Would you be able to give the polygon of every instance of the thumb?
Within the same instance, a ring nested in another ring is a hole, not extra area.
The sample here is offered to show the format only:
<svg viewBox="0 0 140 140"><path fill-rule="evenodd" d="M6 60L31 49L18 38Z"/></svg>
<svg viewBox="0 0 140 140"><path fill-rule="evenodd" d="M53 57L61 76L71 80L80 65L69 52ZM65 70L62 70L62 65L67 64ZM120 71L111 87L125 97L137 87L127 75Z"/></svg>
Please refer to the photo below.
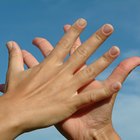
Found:
<svg viewBox="0 0 140 140"><path fill-rule="evenodd" d="M23 59L21 50L19 46L16 42L12 41L11 41L6 44L9 52L9 63L8 70L8 74L13 74L11 75L16 74L24 70Z"/></svg>

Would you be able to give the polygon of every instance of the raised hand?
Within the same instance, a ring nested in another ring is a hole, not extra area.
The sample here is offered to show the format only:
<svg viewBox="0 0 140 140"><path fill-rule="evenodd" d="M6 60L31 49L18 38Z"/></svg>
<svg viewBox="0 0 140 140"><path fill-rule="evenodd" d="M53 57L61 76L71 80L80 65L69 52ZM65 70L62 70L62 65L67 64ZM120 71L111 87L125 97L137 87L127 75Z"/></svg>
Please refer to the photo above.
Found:
<svg viewBox="0 0 140 140"><path fill-rule="evenodd" d="M116 47L114 47L107 52L101 57L93 63L85 68L79 72L75 73L77 69L81 67L91 54L106 40L108 36L112 33L113 29L111 25L105 25L94 34L75 51L69 58L65 63L64 60L69 52L72 46L86 25L86 21L83 19L79 19L64 36L58 43L56 47L46 59L38 65L27 70L24 70L23 63L23 59L21 51L17 43L12 41L7 43L7 45L9 52L9 68L7 74L6 85L5 90L5 94L0 98L2 105L0 109L7 108L6 110L3 110L2 114L7 116L10 123L12 120L12 132L15 130L15 132L11 134L11 138L7 135L2 136L2 130L0 135L4 140L14 138L21 133L39 128L46 127L57 123L67 118L73 114L84 106L88 104L92 104L101 100L109 97L121 88L121 83L116 81L110 82L105 81L102 83L100 83L100 87L93 90L81 91L81 94L78 94L78 90L85 85L90 82L100 73L113 62L113 61L119 54L119 49Z"/></svg>
<svg viewBox="0 0 140 140"><path fill-rule="evenodd" d="M112 111L117 93L113 96L103 101L101 101L93 105L90 105L83 108L77 112L69 118L62 122L56 125L58 129L66 138L71 139L79 139L81 140L86 139L90 140L91 139L106 139L104 138L113 139L120 139L119 137L113 128L111 119L112 117ZM133 57L123 61L119 64L105 81L101 81L94 80L89 83L85 86L81 88L78 92L80 95L80 93L100 88L104 82L108 80L108 83L115 81L116 79L122 83L124 82L130 72L136 67L140 65L140 58L138 57ZM53 49L53 47L46 39L42 38L37 38L33 40L33 44L37 46L41 51L45 58L46 57L47 57ZM24 60L28 67L33 67L39 63L29 52L25 51L23 51ZM81 42L79 38L78 38L71 49L70 54L72 55L75 50L81 45ZM63 28L66 32L70 29L71 25L67 25ZM79 69L79 71L88 66L84 65Z"/></svg>

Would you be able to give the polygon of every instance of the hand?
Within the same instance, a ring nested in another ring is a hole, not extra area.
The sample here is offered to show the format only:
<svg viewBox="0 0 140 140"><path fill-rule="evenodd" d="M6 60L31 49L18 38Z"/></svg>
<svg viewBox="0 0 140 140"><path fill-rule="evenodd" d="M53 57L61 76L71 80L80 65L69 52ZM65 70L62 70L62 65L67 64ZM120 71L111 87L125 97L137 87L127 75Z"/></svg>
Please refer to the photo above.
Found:
<svg viewBox="0 0 140 140"><path fill-rule="evenodd" d="M113 28L109 25L106 25L101 28L76 50L74 54L64 63L64 59L69 52L72 45L85 27L86 25L86 21L82 19L77 21L58 43L52 53L42 62L38 65L28 70L24 70L22 54L18 44L12 41L8 42L7 46L9 51L9 67L7 75L5 93L1 98L2 107L0 109L4 111L0 113L8 117L9 122L14 122L10 125L14 126L14 132L11 137L3 135L2 130L0 135L4 140L14 138L18 135L26 131L34 130L35 129L49 126L59 122L69 117L70 116L82 107L88 104L92 104L105 98L110 97L113 93L117 91L121 88L121 84L118 82L108 82L104 81L99 88L93 90L89 90L85 92L81 92L81 94L77 94L79 89L88 83L113 62L113 61L119 54L119 49L116 47L114 47L93 63L86 68L76 74L75 72L88 58L112 32ZM8 109L3 110L3 106Z"/></svg>
<svg viewBox="0 0 140 140"><path fill-rule="evenodd" d="M113 128L112 123L111 116L112 118L112 111L117 93L113 96L112 97L105 100L97 103L93 105L86 106L69 118L55 126L58 128L58 129L66 138L71 139L78 139L83 140L84 138L89 140L94 138L98 139L102 139L106 138L111 139L120 139L119 137ZM138 57L133 57L123 61L115 68L113 72L107 79L108 83L111 83L116 80L121 82L122 84L128 75L136 66L140 65L140 58ZM38 38L34 39L33 44L37 46L41 51L45 58L49 56L47 55L51 54L52 49L53 51L53 46L46 40L43 38ZM23 52L24 60L26 64L29 68L33 67L39 64L39 62L28 52L24 50ZM88 84L80 90L77 92L81 93L84 91L88 91L102 87L102 83L104 83L104 81L100 81L94 80ZM74 43L70 53L72 55L77 48L81 45L81 43L79 37L75 43ZM70 25L66 25L64 28L65 31L68 31L70 29ZM79 71L88 66L84 65L79 69Z"/></svg>

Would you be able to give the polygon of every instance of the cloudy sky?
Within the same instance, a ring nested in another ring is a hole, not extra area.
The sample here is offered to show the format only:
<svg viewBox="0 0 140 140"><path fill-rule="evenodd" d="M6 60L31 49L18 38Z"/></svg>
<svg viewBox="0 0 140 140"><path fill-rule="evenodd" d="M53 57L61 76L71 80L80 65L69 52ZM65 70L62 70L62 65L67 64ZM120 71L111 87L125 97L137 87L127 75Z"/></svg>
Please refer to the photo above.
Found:
<svg viewBox="0 0 140 140"><path fill-rule="evenodd" d="M29 51L35 55L41 62L43 58L40 53L31 43L34 37L45 37L55 46L58 40L62 37L63 33L62 26L68 23L72 24L76 19L81 17L85 18L89 22L87 27L81 36L83 42L85 40L102 25L106 23L110 23L114 26L115 30L114 34L103 44L100 48L88 61L89 64L94 60L100 56L106 51L113 45L119 46L121 50L121 54L119 58L106 70L97 79L103 79L107 77L112 70L116 67L119 62L128 57L135 56L140 56L140 7L140 0L35 0L0 0L0 47L1 51L0 56L0 61L1 65L0 72L0 82L4 82L7 68L8 56L7 49L6 51L5 43L10 40L14 40L18 42L21 46L23 48ZM123 86L122 90L121 90L116 102L113 114L113 121L115 128L122 138L124 140L140 139L140 93L139 89L140 85L140 68L137 68L130 74ZM61 136L55 128L51 127L50 128L36 131L21 136L16 140L46 140L44 139L53 140L65 140L65 138Z"/></svg>

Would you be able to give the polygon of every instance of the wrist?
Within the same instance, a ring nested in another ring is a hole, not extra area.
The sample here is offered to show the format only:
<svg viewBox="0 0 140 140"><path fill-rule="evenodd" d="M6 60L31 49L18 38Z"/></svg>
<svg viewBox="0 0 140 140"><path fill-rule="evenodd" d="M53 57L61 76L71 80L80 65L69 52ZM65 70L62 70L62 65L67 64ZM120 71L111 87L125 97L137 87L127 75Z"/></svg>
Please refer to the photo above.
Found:
<svg viewBox="0 0 140 140"><path fill-rule="evenodd" d="M16 110L16 108L13 107L15 106L12 106L12 104L9 99L8 99L6 94L0 97L0 136L2 140L11 140L15 139L18 135L22 133L23 132L19 130L21 130L20 127L21 126L20 124L19 117L18 120L15 114L14 114L12 110L14 110L14 109ZM11 109L12 107L13 109Z"/></svg>
<svg viewBox="0 0 140 140"><path fill-rule="evenodd" d="M113 124L109 124L107 125L103 128L99 130L94 132L93 137L94 137L93 140L121 140L121 138L120 137L114 129L112 125Z"/></svg>

